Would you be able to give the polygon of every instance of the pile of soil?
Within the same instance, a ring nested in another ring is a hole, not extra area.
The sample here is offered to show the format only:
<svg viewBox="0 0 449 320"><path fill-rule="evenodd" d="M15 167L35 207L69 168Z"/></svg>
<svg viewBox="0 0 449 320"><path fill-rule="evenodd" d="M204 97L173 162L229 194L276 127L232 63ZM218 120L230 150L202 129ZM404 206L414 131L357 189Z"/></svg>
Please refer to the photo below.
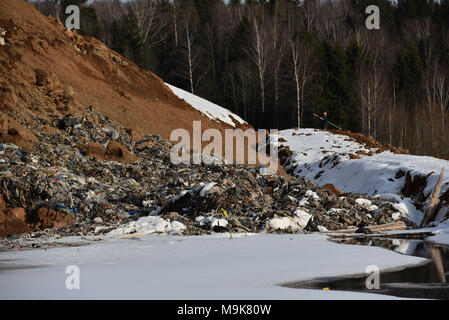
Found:
<svg viewBox="0 0 449 320"><path fill-rule="evenodd" d="M376 148L380 150L377 152L390 151L396 154L410 154L409 150L398 147L393 146L389 144L383 144L377 141L371 136L366 136L361 133L357 133L347 130L342 131L342 130L333 129L329 131L335 134L339 134L348 136L354 141L364 146L368 149L372 149Z"/></svg>
<svg viewBox="0 0 449 320"><path fill-rule="evenodd" d="M34 142L33 133L41 128L34 117L50 121L49 115L56 115L60 118L66 115L83 116L83 111L89 106L129 130L134 140L138 139L148 132L157 133L168 140L173 129L182 128L191 132L194 120L201 121L202 129L215 128L221 131L231 127L227 124L211 120L179 98L153 73L139 68L130 61L115 52L110 50L101 42L93 38L80 36L77 32L68 30L56 19L44 16L31 5L21 0L1 0L0 5L0 27L6 30L5 45L0 47L0 109L4 119L22 124L21 128L16 127L20 138ZM13 142L21 146L19 138L14 138L1 132L0 139L4 142ZM240 125L237 121L236 126L245 128L249 125Z"/></svg>
<svg viewBox="0 0 449 320"><path fill-rule="evenodd" d="M0 195L0 236L15 234L27 233L33 230L52 228L60 228L72 226L75 222L75 220L72 216L61 213L54 210L50 210L46 208L40 208L39 210L28 212L23 207L11 208L7 207L2 195Z"/></svg>
<svg viewBox="0 0 449 320"><path fill-rule="evenodd" d="M108 144L106 148L97 143L90 143L86 145L81 145L77 147L88 157L100 160L118 161L123 163L127 163L136 161L137 157L132 153L124 146L117 142L113 141Z"/></svg>
<svg viewBox="0 0 449 320"><path fill-rule="evenodd" d="M22 0L1 0L0 5L0 27L6 30L5 45L0 46L0 109L1 113L0 126L4 123L8 124L6 130L0 129L0 143L13 143L28 151L36 140L36 134L60 128L60 119L67 117L85 118L100 127L102 123L94 123L95 118L90 117L92 110L117 123L123 133L129 134L134 141L139 141L147 133L159 134L164 140L169 140L173 130L180 128L192 133L194 121L201 121L201 132L213 128L219 130L224 138L226 129L246 129L252 127L248 124L241 124L235 120L235 127L220 121L212 120L179 98L166 86L162 80L150 71L143 70L119 54L109 49L97 39L81 36L75 31L67 30L61 22L51 17L45 17L30 4ZM96 146L91 146L99 158L112 159L110 155L104 153ZM237 133L238 139L244 139L243 133ZM278 171L283 173L283 167L279 166ZM202 146L208 145L208 141L203 141ZM256 141L249 141L254 147Z"/></svg>

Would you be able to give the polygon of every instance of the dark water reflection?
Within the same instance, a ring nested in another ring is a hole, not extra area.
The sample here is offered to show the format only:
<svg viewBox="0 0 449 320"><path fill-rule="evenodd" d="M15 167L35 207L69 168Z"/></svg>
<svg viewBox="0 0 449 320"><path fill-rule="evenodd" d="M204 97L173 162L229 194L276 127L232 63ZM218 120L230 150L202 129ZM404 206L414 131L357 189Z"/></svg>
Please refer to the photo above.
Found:
<svg viewBox="0 0 449 320"><path fill-rule="evenodd" d="M327 290L336 290L366 292L391 295L401 297L420 298L443 299L449 299L449 247L434 244L425 240L406 239L370 238L362 237L360 238L330 238L330 241L347 244L373 246L385 248L403 254L425 258L429 259L429 262L416 266L397 269L390 271L384 271L380 273L380 289L367 289L365 283L367 276L366 274L351 275L343 277L318 278L306 281L286 284L287 287Z"/></svg>

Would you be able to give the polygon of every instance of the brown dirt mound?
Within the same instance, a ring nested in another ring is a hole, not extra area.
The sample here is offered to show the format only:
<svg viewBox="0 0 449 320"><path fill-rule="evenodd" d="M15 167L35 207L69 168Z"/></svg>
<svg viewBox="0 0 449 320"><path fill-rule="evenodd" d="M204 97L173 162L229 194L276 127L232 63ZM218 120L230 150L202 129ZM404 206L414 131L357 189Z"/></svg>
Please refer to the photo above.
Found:
<svg viewBox="0 0 449 320"><path fill-rule="evenodd" d="M58 228L72 225L76 222L73 217L69 215L65 215L59 212L45 208L40 208L27 213L25 209L21 207L15 208L8 208L2 195L0 195L0 237L7 236L13 234L20 234L47 228Z"/></svg>
<svg viewBox="0 0 449 320"><path fill-rule="evenodd" d="M88 105L123 126L132 130L133 138L137 139L149 132L160 134L164 139L168 139L173 129L183 128L191 132L194 120L202 121L202 130L210 128L223 129L231 127L229 125L211 120L179 98L153 73L140 69L130 61L109 49L101 42L95 39L78 35L76 31L66 30L60 22L51 17L45 17L31 5L21 0L1 0L0 5L0 27L6 29L6 46L0 46L0 110L26 124L35 113L65 115L69 113L79 117Z"/></svg>
<svg viewBox="0 0 449 320"><path fill-rule="evenodd" d="M132 153L124 146L117 142L113 141L108 144L106 148L97 143L91 143L87 145L79 145L78 148L79 149L86 154L84 155L91 158L95 158L99 160L111 160L120 162L125 163L135 162L138 158Z"/></svg>
<svg viewBox="0 0 449 320"><path fill-rule="evenodd" d="M21 208L12 209L8 209L4 200L0 194L0 237L8 235L14 233L22 233L31 231L31 229L25 221L25 211Z"/></svg>
<svg viewBox="0 0 449 320"><path fill-rule="evenodd" d="M68 30L57 20L51 17L45 17L30 4L22 0L1 0L0 5L0 26L7 31L5 38L6 45L0 47L0 110L11 120L23 125L22 129L17 128L20 138L13 141L25 147L37 139L33 134L41 130L48 131L49 126L54 126L54 119L69 115L80 118L85 117L93 121L85 110L89 107L119 124L129 132L134 140L139 140L147 133L157 133L167 141L174 129L182 128L192 133L194 121L201 121L201 132L211 128L218 129L224 137L225 129L234 128L227 124L211 120L179 98L167 87L161 79L151 72L142 70L130 61L108 48L101 42L93 38L80 36L77 32ZM242 125L235 121L237 129L251 128L248 124ZM36 125L36 117L45 120ZM279 173L284 171L279 167ZM250 142L255 145L255 141Z"/></svg>
<svg viewBox="0 0 449 320"><path fill-rule="evenodd" d="M15 120L3 113L0 113L0 143L12 143L16 145L25 150L29 150L33 142L37 140L36 136L24 126Z"/></svg>
<svg viewBox="0 0 449 320"><path fill-rule="evenodd" d="M43 229L48 228L59 228L72 225L76 222L71 215L63 214L54 210L45 208L41 208L36 211L30 213L28 219L29 223L33 230Z"/></svg>
<svg viewBox="0 0 449 320"><path fill-rule="evenodd" d="M349 136L352 140L364 145L369 149L377 148L379 149L377 153L384 151L390 151L397 154L411 154L408 150L390 145L391 144L383 144L377 141L371 136L366 136L360 133L352 132L348 130L343 131L341 130L333 129L329 131L335 134L339 134ZM357 153L363 154L361 151ZM372 155L371 153L367 155Z"/></svg>
<svg viewBox="0 0 449 320"><path fill-rule="evenodd" d="M337 196L341 196L345 193L339 189L332 184L325 184L323 187L327 189L327 191L331 194L333 194Z"/></svg>
<svg viewBox="0 0 449 320"><path fill-rule="evenodd" d="M9 212L0 211L0 237L2 237L13 234L17 234L24 233L32 231L31 230L30 226L25 222L18 219L15 216Z"/></svg>

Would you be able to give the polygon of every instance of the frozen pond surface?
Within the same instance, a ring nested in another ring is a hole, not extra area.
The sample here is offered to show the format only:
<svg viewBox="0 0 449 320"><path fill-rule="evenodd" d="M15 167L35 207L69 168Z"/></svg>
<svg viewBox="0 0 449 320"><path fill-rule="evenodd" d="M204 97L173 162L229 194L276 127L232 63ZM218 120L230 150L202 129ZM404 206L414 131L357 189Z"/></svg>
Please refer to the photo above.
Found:
<svg viewBox="0 0 449 320"><path fill-rule="evenodd" d="M428 261L421 258L404 255L376 247L342 245L328 241L326 235L318 234L274 235L264 234L234 236L231 240L228 234L214 234L209 236L187 237L154 235L124 239L105 237L100 241L91 241L89 245L74 247L61 247L44 250L40 248L28 250L6 251L0 253L0 299L30 299L390 299L395 297L364 292L309 290L283 287L281 283L324 277L364 273L368 265L377 265L381 270L418 264ZM80 289L68 290L65 285L68 275L65 268L70 265L78 266L80 273ZM88 242L77 238L61 240L68 242Z"/></svg>

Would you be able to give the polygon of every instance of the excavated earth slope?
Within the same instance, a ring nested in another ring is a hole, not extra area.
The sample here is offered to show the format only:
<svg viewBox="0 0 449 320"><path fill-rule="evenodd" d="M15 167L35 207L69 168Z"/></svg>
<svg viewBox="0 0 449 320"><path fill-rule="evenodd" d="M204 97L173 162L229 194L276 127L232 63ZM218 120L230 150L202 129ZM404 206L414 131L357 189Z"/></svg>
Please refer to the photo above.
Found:
<svg viewBox="0 0 449 320"><path fill-rule="evenodd" d="M0 28L6 30L5 45L0 46L0 105L3 142L14 142L25 148L36 138L33 133L37 130L50 130L55 119L68 114L78 116L85 115L86 108L90 107L118 123L129 131L134 139L138 139L148 132L160 134L163 138L168 139L172 130L178 128L183 128L190 131L194 120L202 120L202 129L215 128L222 130L230 126L225 124L213 121L194 109L178 97L154 74L140 69L130 61L110 50L101 42L95 39L78 35L76 31L67 30L60 22L51 17L45 17L30 4L20 0L1 0L0 5ZM47 120L49 124L41 126L37 123L33 123L35 116ZM14 129L8 136L8 129Z"/></svg>

